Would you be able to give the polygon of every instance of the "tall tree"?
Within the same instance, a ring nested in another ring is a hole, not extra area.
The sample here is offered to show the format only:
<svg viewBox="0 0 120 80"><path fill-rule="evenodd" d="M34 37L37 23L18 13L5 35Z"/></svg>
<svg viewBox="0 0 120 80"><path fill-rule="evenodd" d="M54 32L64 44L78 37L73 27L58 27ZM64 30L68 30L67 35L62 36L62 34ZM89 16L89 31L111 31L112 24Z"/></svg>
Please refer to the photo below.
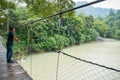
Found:
<svg viewBox="0 0 120 80"><path fill-rule="evenodd" d="M120 20L120 10L118 10L116 14L116 19L119 20Z"/></svg>
<svg viewBox="0 0 120 80"><path fill-rule="evenodd" d="M86 16L85 19L85 27L88 28L92 28L93 26L94 19L93 16L89 15L90 16Z"/></svg>
<svg viewBox="0 0 120 80"><path fill-rule="evenodd" d="M109 15L105 18L104 22L110 26L110 27L114 27L116 25L112 23L116 23L114 22L116 21L115 14L111 8Z"/></svg>
<svg viewBox="0 0 120 80"><path fill-rule="evenodd" d="M40 17L47 16L54 13L61 11L59 10L64 10L74 7L75 3L71 0L24 0L24 1L27 5L27 6L31 12L32 12L40 16Z"/></svg>
<svg viewBox="0 0 120 80"><path fill-rule="evenodd" d="M101 37L106 37L108 28L108 25L107 25L99 20L97 18L94 23L94 27Z"/></svg>
<svg viewBox="0 0 120 80"><path fill-rule="evenodd" d="M107 16L115 16L115 14L111 8L109 15Z"/></svg>

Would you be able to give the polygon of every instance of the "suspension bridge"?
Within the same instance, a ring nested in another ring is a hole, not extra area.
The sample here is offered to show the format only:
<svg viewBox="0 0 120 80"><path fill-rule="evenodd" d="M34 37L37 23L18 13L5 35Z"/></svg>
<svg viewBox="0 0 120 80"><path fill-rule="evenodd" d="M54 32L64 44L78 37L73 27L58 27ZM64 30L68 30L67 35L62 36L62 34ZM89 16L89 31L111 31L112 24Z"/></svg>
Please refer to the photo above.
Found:
<svg viewBox="0 0 120 80"><path fill-rule="evenodd" d="M42 76L42 78L37 80L120 80L120 70L102 65L89 61L79 58L70 55L61 51L56 51L53 55L52 53L52 58L54 62L51 64L49 64L53 67L50 67L50 71L49 68L46 68L47 72L47 74L37 75ZM0 80L33 80L28 74L21 66L21 65L16 62L11 64L6 63L6 50L0 43ZM43 20L47 18L54 17L52 16L60 15L60 18L63 13L71 12L70 11L74 10L91 5L105 0L98 0L84 5L79 6L75 8L64 11L62 11L58 13L42 18L35 20L34 20L31 22L29 22L26 24L25 25L31 24L35 22ZM30 71L32 75L32 62L31 64L31 71ZM50 60L48 59L48 61L52 61ZM49 55L51 55L50 53ZM32 61L32 58L31 59Z"/></svg>
<svg viewBox="0 0 120 80"><path fill-rule="evenodd" d="M120 70L102 65L89 61L79 58L76 57L68 54L61 51L56 51L53 53L52 53L45 55L50 57L46 58L48 63L46 63L45 71L44 72L42 71L37 75L41 76L41 78L36 80L120 80ZM0 47L0 76L0 80L33 80L23 68L17 62L15 63L10 64L6 63L6 50L1 44ZM33 70L34 70L32 67L34 63L32 61L31 66L27 65L27 66L31 67L30 75L34 74ZM42 65L44 65L43 63Z"/></svg>

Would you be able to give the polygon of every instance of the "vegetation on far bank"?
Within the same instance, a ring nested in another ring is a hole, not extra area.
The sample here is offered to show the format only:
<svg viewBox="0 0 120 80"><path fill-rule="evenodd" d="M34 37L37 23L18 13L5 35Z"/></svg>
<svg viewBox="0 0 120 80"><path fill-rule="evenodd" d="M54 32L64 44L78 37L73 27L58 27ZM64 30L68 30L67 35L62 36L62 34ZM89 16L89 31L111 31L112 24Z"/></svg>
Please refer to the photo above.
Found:
<svg viewBox="0 0 120 80"><path fill-rule="evenodd" d="M43 17L47 15L51 14L55 12L57 8L51 12L49 10L45 10L50 12L48 12L40 13L37 13L38 8L35 8L39 6L32 5L32 7L33 8L29 9L30 3L27 7L29 8L23 7L19 7L15 10L10 9L9 11L9 15L8 15L10 19L9 20L10 26L15 26L16 28L16 33L17 37L21 40L21 43L17 44L15 41L15 47L14 45L15 50L15 54L16 53L27 50L32 51L39 51L45 49L43 50L49 51L62 49L68 46L79 44L80 44L91 41L96 40L97 37L111 38L120 39L120 10L117 11L117 13L115 13L111 10L109 14L109 15L104 18L101 17L95 18L91 15L87 16L83 15L84 14L77 15L73 12L67 14L63 14L62 19L62 23L60 27L59 24L59 16L56 16L52 18L46 19L42 21L35 22L28 25L21 26L21 25L26 23L39 17ZM6 27L7 21L6 23L6 18L4 19L0 19L0 21L2 21L3 25L0 25L0 35L1 35L5 38L7 38ZM74 7L73 6L75 5L67 4L67 6ZM50 5L51 7L57 5ZM62 6L63 8L65 5L65 4ZM38 5L37 3L36 5ZM65 10L65 8L63 9ZM44 10L43 8L42 10ZM64 3L64 0L63 1ZM67 9L68 7L66 8ZM47 14L44 14L45 13Z"/></svg>

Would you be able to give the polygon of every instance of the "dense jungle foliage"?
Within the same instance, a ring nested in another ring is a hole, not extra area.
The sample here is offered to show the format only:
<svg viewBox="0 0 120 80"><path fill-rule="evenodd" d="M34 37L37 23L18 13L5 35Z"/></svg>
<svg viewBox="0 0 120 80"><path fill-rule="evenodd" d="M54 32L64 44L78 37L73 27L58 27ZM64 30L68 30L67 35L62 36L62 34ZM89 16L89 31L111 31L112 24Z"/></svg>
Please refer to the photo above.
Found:
<svg viewBox="0 0 120 80"><path fill-rule="evenodd" d="M38 11L40 13L36 13L37 11L37 8L35 7L41 7L36 5L35 6L36 2L33 6L30 2L25 2L30 4L26 7L32 6L31 9L24 7L17 7L15 10L11 9L9 11L9 25L11 26L15 26L16 28L16 36L22 41L19 44L15 42L15 47L14 45L15 51L16 52L24 51L28 49L30 50L28 51L33 51L37 52L42 50L49 51L57 50L62 49L66 47L78 44L81 44L86 42L93 41L97 39L97 37L111 38L120 39L120 10L117 11L117 13L115 13L111 10L109 14L109 15L104 18L101 17L95 18L91 15L87 16L83 15L84 14L77 15L73 12L67 14L63 14L62 17L62 23L60 27L59 24L59 16L55 16L55 17L32 23L31 23L27 25L23 25L26 23L39 17L41 17L41 18L47 15L54 13L56 10L56 9L51 12L50 10L47 10L46 15L45 13L41 13ZM0 23L2 23L0 26L0 35L2 35L5 39L7 36L6 29L7 21L6 23L7 18L2 18L4 19L0 19ZM73 7L73 5L68 4L68 6ZM51 5L51 7L54 6L56 5ZM64 10L68 9L66 8L64 8ZM2 12L0 13L1 15L2 13ZM73 0L69 0L71 1ZM64 7L64 5L62 6ZM41 9L43 10L45 9ZM45 11L41 11L43 12ZM64 3L64 0L63 1Z"/></svg>

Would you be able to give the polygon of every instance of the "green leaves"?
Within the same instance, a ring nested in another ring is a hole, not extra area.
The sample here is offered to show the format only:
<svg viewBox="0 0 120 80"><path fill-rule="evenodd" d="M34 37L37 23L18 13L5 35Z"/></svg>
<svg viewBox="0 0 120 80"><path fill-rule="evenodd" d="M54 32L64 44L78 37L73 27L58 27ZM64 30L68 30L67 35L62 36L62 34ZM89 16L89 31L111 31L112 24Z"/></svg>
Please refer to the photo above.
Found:
<svg viewBox="0 0 120 80"><path fill-rule="evenodd" d="M56 41L54 37L48 37L46 40L46 44L45 44L47 49L50 51L50 50L54 50L57 42Z"/></svg>
<svg viewBox="0 0 120 80"><path fill-rule="evenodd" d="M120 24L120 10L119 10L115 13L111 10L109 14L105 19L104 21L109 27L107 33L107 37L110 38L117 38L118 40L119 36Z"/></svg>
<svg viewBox="0 0 120 80"><path fill-rule="evenodd" d="M32 23L26 26L19 27L19 25L20 25L27 22L28 21L30 21L37 17L39 15L31 14L27 8L19 8L15 11L10 11L10 12L9 16L12 17L16 18L18 20L15 20L11 18L10 23L10 25L13 25L18 26L16 30L16 34L19 34L21 41L26 41L26 44L21 46L24 49L28 49L31 51L39 51L42 49L48 50L49 51L61 49L65 48L65 47L77 44L79 44L90 41L95 40L99 35L103 37L106 37L107 33L108 27L106 24L101 21L96 19L96 20L91 16L83 16L85 15L77 16L73 15L69 17L63 16L62 19L62 25L60 28L59 24L59 20L58 16L49 19L43 20L45 21L40 21ZM115 35L117 36L119 35L119 31L113 33L117 34ZM19 50L18 45L16 45L16 49ZM116 24L118 27L119 23L119 22L117 22ZM30 2L32 4L34 3L30 1ZM38 4L39 3L35 3L33 4ZM50 1L49 4L51 5ZM43 16L42 13L41 16ZM36 6L38 5L33 5ZM36 9L37 11L37 6ZM42 0L38 0L40 1ZM47 1L46 3L48 3ZM54 4L53 5L54 7ZM16 23L18 24L15 24ZM118 28L119 30L119 27Z"/></svg>
<svg viewBox="0 0 120 80"><path fill-rule="evenodd" d="M108 29L108 25L107 25L99 20L97 18L94 23L94 27L101 37L106 37Z"/></svg>
<svg viewBox="0 0 120 80"><path fill-rule="evenodd" d="M1 0L0 3L1 7L0 5L0 9L4 10L9 9L15 9L15 3L11 0Z"/></svg>
<svg viewBox="0 0 120 80"><path fill-rule="evenodd" d="M116 30L115 33L114 37L118 39L120 39L120 30Z"/></svg>
<svg viewBox="0 0 120 80"><path fill-rule="evenodd" d="M27 5L27 6L30 11L30 12L34 13L34 14L39 16L40 17L44 17L49 15L54 14L60 11L61 9L62 11L70 8L73 8L75 4L72 0L60 0L60 3L59 0L51 0L53 1L49 0L23 0Z"/></svg>

